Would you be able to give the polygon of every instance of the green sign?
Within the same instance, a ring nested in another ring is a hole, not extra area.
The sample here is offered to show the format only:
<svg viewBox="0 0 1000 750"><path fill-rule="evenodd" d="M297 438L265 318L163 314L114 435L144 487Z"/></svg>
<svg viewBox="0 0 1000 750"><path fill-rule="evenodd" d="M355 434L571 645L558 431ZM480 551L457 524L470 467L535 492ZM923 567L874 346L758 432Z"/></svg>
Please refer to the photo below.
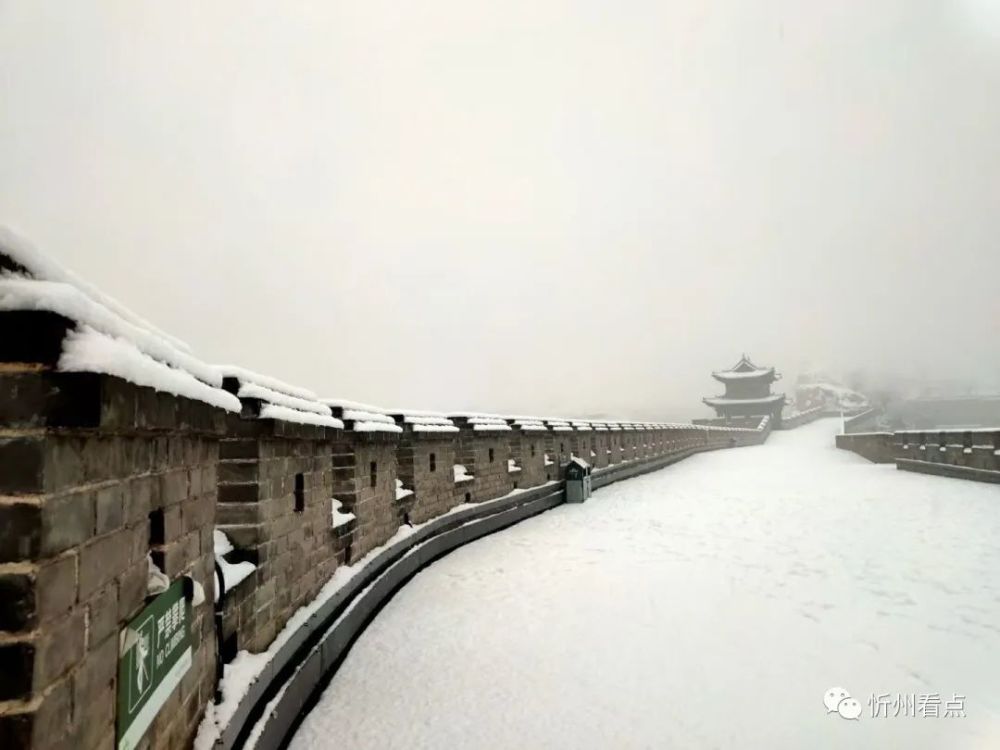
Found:
<svg viewBox="0 0 1000 750"><path fill-rule="evenodd" d="M117 690L117 724L118 750L131 750L137 746L143 735L193 662L190 632L191 607L184 595L183 580L178 580L154 600L121 632Z"/></svg>

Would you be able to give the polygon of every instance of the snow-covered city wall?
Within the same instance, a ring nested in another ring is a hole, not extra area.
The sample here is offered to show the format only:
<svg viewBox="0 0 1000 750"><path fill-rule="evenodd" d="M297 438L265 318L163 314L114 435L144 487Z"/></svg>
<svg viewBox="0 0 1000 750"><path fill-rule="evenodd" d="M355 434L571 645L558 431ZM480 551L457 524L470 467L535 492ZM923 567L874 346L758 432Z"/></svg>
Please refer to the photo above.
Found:
<svg viewBox="0 0 1000 750"><path fill-rule="evenodd" d="M782 417L781 429L794 429L810 423L827 415L827 410L822 406L817 406L801 411L795 411Z"/></svg>
<svg viewBox="0 0 1000 750"><path fill-rule="evenodd" d="M208 365L184 345L6 234L0 243L0 614L6 692L0 699L0 735L5 749L116 745L119 654L136 617L172 583L183 580L187 606L172 612L178 621L189 611L190 661L140 739L151 748L188 749L206 720L219 748L232 722L245 722L260 706L244 700L248 683L277 679L267 654L300 637L310 609L332 582L361 575L377 550L422 524L538 488L560 489L567 463L579 458L607 482L703 451L761 443L770 428L703 427L681 424L418 411L321 398L308 390L234 365Z"/></svg>
<svg viewBox="0 0 1000 750"><path fill-rule="evenodd" d="M854 433L836 435L836 447L856 453L876 463L895 463L899 469L986 482L1000 483L1000 429L984 428L983 429Z"/></svg>

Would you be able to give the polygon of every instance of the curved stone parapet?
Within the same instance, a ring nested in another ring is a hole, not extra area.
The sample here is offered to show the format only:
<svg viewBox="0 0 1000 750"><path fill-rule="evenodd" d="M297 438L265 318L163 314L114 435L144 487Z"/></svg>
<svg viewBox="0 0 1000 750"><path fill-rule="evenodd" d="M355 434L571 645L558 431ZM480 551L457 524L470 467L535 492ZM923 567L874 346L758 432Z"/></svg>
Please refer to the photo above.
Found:
<svg viewBox="0 0 1000 750"><path fill-rule="evenodd" d="M419 567L449 549L562 502L562 476L569 462L588 463L596 486L676 461L694 452L761 443L771 430L767 423L752 429L618 420L421 412L328 398L238 366L207 364L188 348L25 245L0 235L0 582L0 633L5 667L0 704L0 744L6 750L123 746L183 750L195 743L236 748L282 685L291 699L291 671L333 665L333 645L357 634L369 614ZM178 649L162 674L147 675L151 617ZM325 646L320 662L304 660L327 627L352 604L350 619ZM132 679L141 700L125 701Z"/></svg>

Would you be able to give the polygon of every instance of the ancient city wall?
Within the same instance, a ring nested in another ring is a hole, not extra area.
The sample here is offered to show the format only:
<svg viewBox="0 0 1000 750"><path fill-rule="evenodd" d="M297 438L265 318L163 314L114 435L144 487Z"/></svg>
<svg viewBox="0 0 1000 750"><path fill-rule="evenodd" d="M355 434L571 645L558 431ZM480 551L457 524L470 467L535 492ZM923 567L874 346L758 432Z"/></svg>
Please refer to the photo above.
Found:
<svg viewBox="0 0 1000 750"><path fill-rule="evenodd" d="M364 570L422 524L451 530L451 515L510 501L514 519L528 516L514 507L519 492L545 499L535 513L560 500L564 468L574 456L606 472L639 473L699 451L760 443L768 431L640 423L406 412L332 400L237 367L206 365L182 344L26 249L8 248L0 257L0 412L0 742L4 750L116 747L190 748L208 710L221 747L236 741L227 727L246 722L264 694L236 695L224 676L235 657L297 647L304 612L345 565ZM155 675L144 628L153 621L188 647L163 682ZM169 596L177 599L166 613L150 614ZM277 673L260 672L256 685L279 679Z"/></svg>
<svg viewBox="0 0 1000 750"><path fill-rule="evenodd" d="M224 429L223 413L202 403L168 395L105 375L52 372L50 359L38 356L15 362L0 351L0 601L0 748L114 747L120 636L122 626L142 609L149 591L149 566L154 563L169 580L191 582L189 597L192 665L149 728L149 747L188 747L214 690L215 646L211 601L219 439ZM45 333L24 316L17 324L33 328L41 343ZM199 597L193 583L203 583Z"/></svg>
<svg viewBox="0 0 1000 750"><path fill-rule="evenodd" d="M851 451L876 463L895 463L898 469L987 482L1000 482L1000 429L980 429L976 430L934 431L909 431L845 434L836 436L836 447Z"/></svg>

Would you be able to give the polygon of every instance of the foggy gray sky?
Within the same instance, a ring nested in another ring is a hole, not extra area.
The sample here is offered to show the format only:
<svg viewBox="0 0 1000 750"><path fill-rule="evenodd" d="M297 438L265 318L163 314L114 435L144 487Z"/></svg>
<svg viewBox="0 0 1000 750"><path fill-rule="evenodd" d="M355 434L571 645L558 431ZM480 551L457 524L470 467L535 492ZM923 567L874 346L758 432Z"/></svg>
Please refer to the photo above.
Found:
<svg viewBox="0 0 1000 750"><path fill-rule="evenodd" d="M1000 3L996 0L840 0L593 2L582 0L291 2L89 2L0 0L0 220L155 323L188 341L203 359L249 366L330 396L416 407L681 418L710 415L699 399L718 390L708 371L734 363L742 351L785 372L788 391L797 370L810 363L842 370L865 365L962 376L1000 373L1000 248Z"/></svg>

